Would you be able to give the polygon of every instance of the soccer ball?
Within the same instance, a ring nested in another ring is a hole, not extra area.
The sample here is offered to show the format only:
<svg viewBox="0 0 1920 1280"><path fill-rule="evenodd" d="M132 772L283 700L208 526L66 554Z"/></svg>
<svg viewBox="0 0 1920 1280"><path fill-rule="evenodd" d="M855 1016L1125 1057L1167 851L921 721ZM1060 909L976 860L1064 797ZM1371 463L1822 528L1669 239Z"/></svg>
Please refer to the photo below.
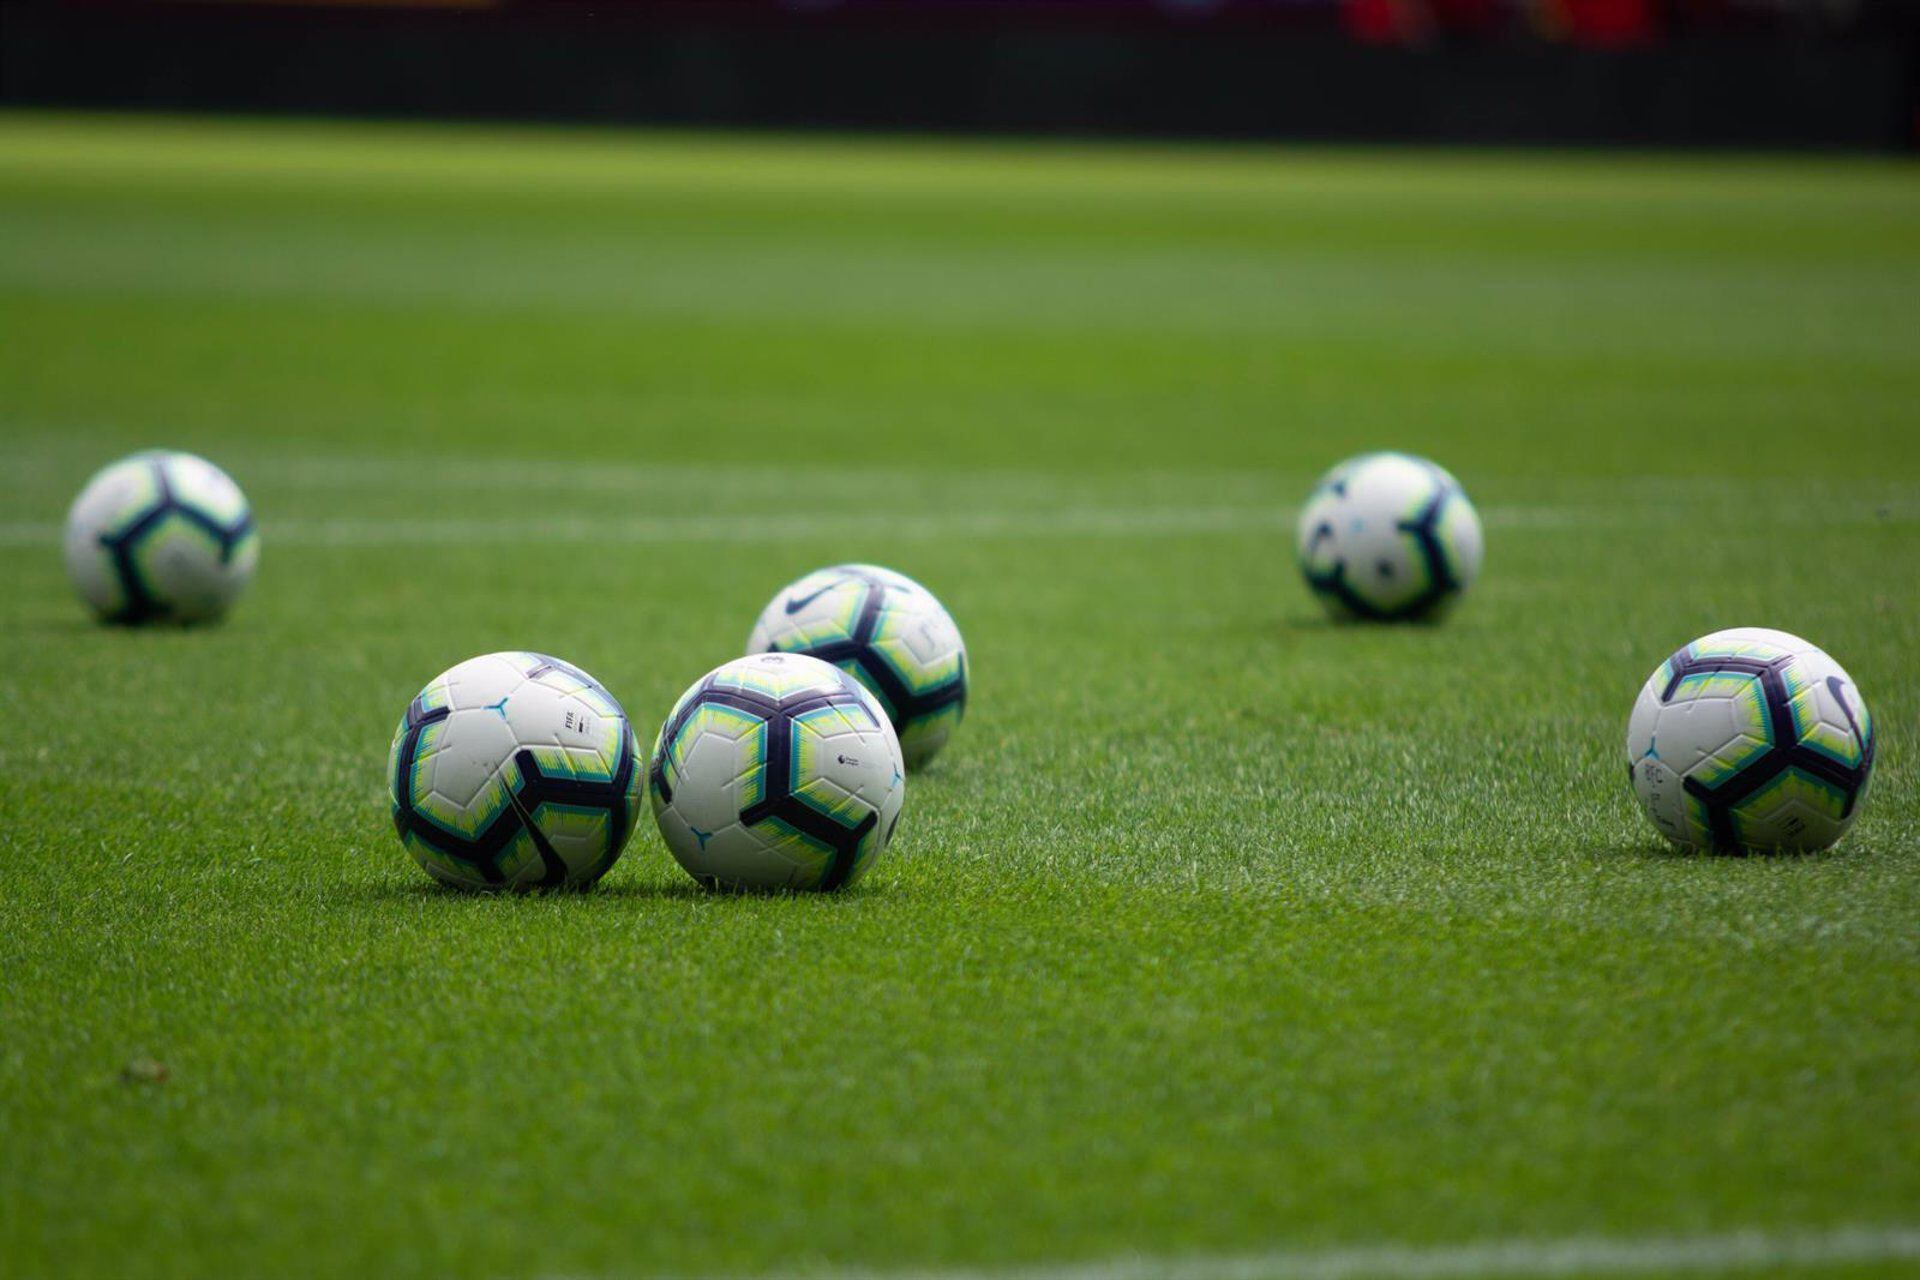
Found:
<svg viewBox="0 0 1920 1280"><path fill-rule="evenodd" d="M898 739L877 699L847 673L802 654L761 654L734 660L705 675L682 696L663 726L652 753L651 786L656 822L672 854L694 878L715 888L835 890L855 882L877 860L892 838L904 798L904 768Z"/></svg>
<svg viewBox="0 0 1920 1280"><path fill-rule="evenodd" d="M201 458L184 452L151 451L124 458L95 474L69 509L65 538L65 562L78 593L102 619L119 623L207 621L223 613L251 580L258 560L258 541L250 508L242 492L222 470Z"/></svg>
<svg viewBox="0 0 1920 1280"><path fill-rule="evenodd" d="M393 738L388 765L393 819L401 841L433 879L466 889L587 886L599 879L618 858L633 829L642 799L645 765L626 714L608 691L579 668L535 652L502 652L476 657L451 668L429 683L408 707Z"/></svg>
<svg viewBox="0 0 1920 1280"><path fill-rule="evenodd" d="M849 672L877 697L892 721L908 768L922 768L943 746L964 715L969 684L965 645L951 615L929 591L904 575L871 565L849 564L819 570L796 581L777 594L760 615L747 642L748 653L779 652L807 654Z"/></svg>
<svg viewBox="0 0 1920 1280"><path fill-rule="evenodd" d="M1630 716L1626 741L1627 767L1634 792L1654 825L1676 845L1738 852L1815 851L1833 845L1850 825L1868 785L1875 754L1874 728L1866 705L1846 672L1825 652L1792 634L1760 628L1740 628L1715 632L1684 646L1658 667L1643 686Z"/></svg>
<svg viewBox="0 0 1920 1280"><path fill-rule="evenodd" d="M1431 461L1400 453L1372 453L1349 459L1325 474L1311 493L1299 518L1297 540L1300 564L1308 586L1335 617L1385 621L1433 619L1442 615L1475 580L1482 564L1483 544L1479 517L1452 475Z"/></svg>

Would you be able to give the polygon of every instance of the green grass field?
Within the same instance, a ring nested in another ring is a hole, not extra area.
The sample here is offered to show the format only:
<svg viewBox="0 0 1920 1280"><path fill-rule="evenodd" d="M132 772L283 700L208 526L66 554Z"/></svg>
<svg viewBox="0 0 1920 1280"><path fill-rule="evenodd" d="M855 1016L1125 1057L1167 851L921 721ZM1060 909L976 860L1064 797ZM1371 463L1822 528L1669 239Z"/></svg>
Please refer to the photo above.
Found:
<svg viewBox="0 0 1920 1280"><path fill-rule="evenodd" d="M1904 1239L1844 1257L1757 1250L1769 1274L1910 1274L1920 1238L1920 169L1893 162L999 145L79 119L0 115L0 571L0 1274L48 1275L588 1277L1017 1268L1138 1258L1142 1277L1238 1256L1246 1280L1355 1246L1671 1238L1889 1228ZM893 564L937 590L966 630L976 677L970 718L934 770L913 778L895 847L858 890L833 898L728 898L697 891L646 820L597 893L477 899L432 889L393 837L384 753L405 701L444 666L489 649L532 647L580 662L623 699L645 742L687 682L737 651L766 597L807 568L853 558ZM1652 835L1621 776L1623 720L1646 672L1693 635L1746 623L1806 634L1851 668L1881 724L1882 756L1865 815L1833 854L1788 860L1674 856ZM263 529L261 576L225 626L146 633L90 625L63 577L58 521L97 465L156 443L207 453L248 489ZM1325 624L1293 569L1290 514L1318 471L1373 446L1426 452L1457 472L1487 519L1488 566L1470 601L1441 628L1359 629Z"/></svg>

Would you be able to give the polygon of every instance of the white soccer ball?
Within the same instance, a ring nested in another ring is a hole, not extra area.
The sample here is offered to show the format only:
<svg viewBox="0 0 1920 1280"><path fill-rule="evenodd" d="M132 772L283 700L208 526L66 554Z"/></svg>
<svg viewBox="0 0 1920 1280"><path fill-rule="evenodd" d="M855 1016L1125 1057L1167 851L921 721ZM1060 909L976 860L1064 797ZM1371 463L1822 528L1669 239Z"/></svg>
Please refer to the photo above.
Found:
<svg viewBox="0 0 1920 1280"><path fill-rule="evenodd" d="M964 716L968 690L967 654L958 627L938 599L914 580L890 570L867 564L845 564L810 573L777 593L760 615L746 643L749 653L778 652L807 654L849 672L880 700L896 731L908 768L921 768L940 751Z"/></svg>
<svg viewBox="0 0 1920 1280"><path fill-rule="evenodd" d="M1432 462L1404 453L1363 454L1337 465L1318 482L1300 514L1297 537L1299 561L1308 586L1335 617L1383 621L1434 619L1445 613L1478 577L1483 557L1482 529L1477 513L1452 475Z"/></svg>
<svg viewBox="0 0 1920 1280"><path fill-rule="evenodd" d="M1640 691L1630 717L1626 741L1627 765L1633 790L1651 821L1671 841L1683 847L1743 852L1788 852L1821 850L1835 843L1854 820L1870 779L1875 753L1874 729L1867 706L1846 671L1819 648L1791 634L1759 627L1718 631L1684 646L1657 668Z"/></svg>
<svg viewBox="0 0 1920 1280"><path fill-rule="evenodd" d="M643 796L645 765L626 715L610 693L585 672L557 659L531 652L500 652L462 662L431 681L409 705L395 733L389 757L389 787L395 825L403 844L434 879L466 889L584 887L598 880L618 858L635 825Z"/></svg>
<svg viewBox="0 0 1920 1280"><path fill-rule="evenodd" d="M658 828L676 859L696 879L715 888L833 890L853 883L868 871L891 841L904 799L904 765L897 737L876 698L847 673L802 654L761 654L734 660L701 677L679 700L661 730L652 752L651 789Z"/></svg>
<svg viewBox="0 0 1920 1280"><path fill-rule="evenodd" d="M194 454L153 450L128 457L101 470L87 484L68 511L64 557L77 592L102 619L119 623L207 621L223 613L254 576L259 547L250 506L237 485L219 468Z"/></svg>

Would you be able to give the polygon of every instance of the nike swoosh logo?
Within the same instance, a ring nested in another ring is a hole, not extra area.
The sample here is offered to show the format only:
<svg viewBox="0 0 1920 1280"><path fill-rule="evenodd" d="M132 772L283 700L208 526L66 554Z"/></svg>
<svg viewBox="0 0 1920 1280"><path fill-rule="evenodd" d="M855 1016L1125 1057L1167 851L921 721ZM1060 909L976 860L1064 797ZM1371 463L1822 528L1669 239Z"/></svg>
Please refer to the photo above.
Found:
<svg viewBox="0 0 1920 1280"><path fill-rule="evenodd" d="M1838 704L1849 722L1849 726L1858 743L1864 751L1866 740L1865 736L1851 706L1843 693L1846 686L1838 677L1830 676L1825 680L1830 693Z"/></svg>
<svg viewBox="0 0 1920 1280"><path fill-rule="evenodd" d="M851 579L841 579L830 583L802 597L796 598L789 598L784 605L786 616L792 616L809 605L821 596Z"/></svg>

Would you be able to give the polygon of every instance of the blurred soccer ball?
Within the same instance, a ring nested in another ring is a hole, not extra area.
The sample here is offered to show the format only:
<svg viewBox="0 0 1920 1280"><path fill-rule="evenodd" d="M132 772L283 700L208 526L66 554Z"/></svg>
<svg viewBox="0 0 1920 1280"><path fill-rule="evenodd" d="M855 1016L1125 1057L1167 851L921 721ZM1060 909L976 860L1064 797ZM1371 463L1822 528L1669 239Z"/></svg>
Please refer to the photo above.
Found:
<svg viewBox="0 0 1920 1280"><path fill-rule="evenodd" d="M1479 517L1452 475L1434 463L1404 453L1373 453L1346 460L1325 475L1312 491L1298 521L1298 557L1308 585L1335 617L1387 621L1439 618L1475 580L1481 567L1483 544Z"/></svg>
<svg viewBox="0 0 1920 1280"><path fill-rule="evenodd" d="M670 850L685 869L702 883L726 888L833 890L855 882L872 866L892 838L904 798L904 767L897 738L877 700L847 673L805 655L761 654L734 660L705 675L678 700L652 751L651 786L656 822Z"/></svg>
<svg viewBox="0 0 1920 1280"><path fill-rule="evenodd" d="M851 673L880 700L896 731L908 768L923 767L943 746L964 715L968 686L967 654L959 630L948 612L930 592L905 575L871 565L849 564L815 571L778 592L761 614L746 643L749 653L778 652L807 654Z"/></svg>
<svg viewBox="0 0 1920 1280"><path fill-rule="evenodd" d="M251 580L258 560L258 541L249 504L235 483L215 465L187 452L151 451L122 459L95 474L69 509L64 551L70 576L81 597L103 619L121 623L206 621L223 613Z"/></svg>
<svg viewBox="0 0 1920 1280"><path fill-rule="evenodd" d="M1632 788L1651 821L1670 841L1686 847L1758 852L1819 850L1834 844L1851 824L1868 786L1875 754L1873 725L1867 707L1847 673L1821 649L1788 633L1756 627L1716 631L1685 646L1660 665L1642 688L1630 717L1625 747Z"/></svg>
<svg viewBox="0 0 1920 1280"><path fill-rule="evenodd" d="M641 801L646 766L619 702L587 674L560 660L530 652L501 652L470 659L437 676L410 704L394 736L388 765L394 821L402 842L432 878L467 889L585 886L599 879L618 858L634 827Z"/></svg>

